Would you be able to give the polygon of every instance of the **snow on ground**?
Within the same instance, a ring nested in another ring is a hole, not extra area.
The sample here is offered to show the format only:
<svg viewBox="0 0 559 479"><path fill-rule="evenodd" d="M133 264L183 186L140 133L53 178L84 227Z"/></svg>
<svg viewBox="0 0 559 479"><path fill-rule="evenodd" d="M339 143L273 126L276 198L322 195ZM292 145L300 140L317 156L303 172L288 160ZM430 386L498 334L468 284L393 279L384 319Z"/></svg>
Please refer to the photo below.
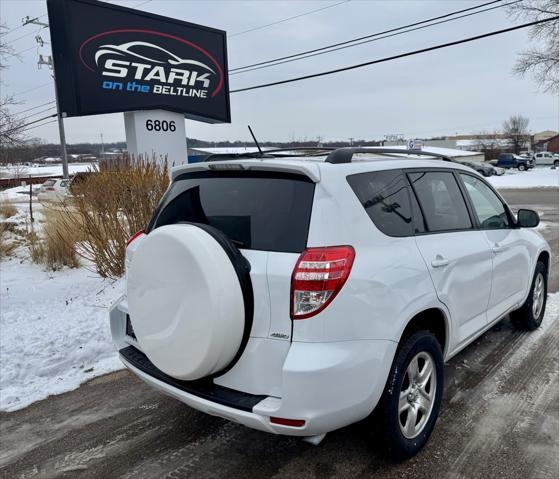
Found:
<svg viewBox="0 0 559 479"><path fill-rule="evenodd" d="M0 410L11 411L22 408L47 396L72 390L93 377L122 368L116 351L111 341L108 317L108 308L123 292L123 283L103 279L84 268L63 270L56 272L46 272L39 266L15 258L0 262Z"/></svg>
<svg viewBox="0 0 559 479"><path fill-rule="evenodd" d="M506 170L505 174L501 176L492 176L487 178L494 187L500 189L515 189L538 188L559 188L559 169L553 169L549 167L540 167L527 171L521 172L517 170Z"/></svg>
<svg viewBox="0 0 559 479"><path fill-rule="evenodd" d="M6 167L0 168L0 178L5 178L20 177L23 179L27 176L62 176L62 164L58 164L56 165L24 167L19 166L13 167ZM80 172L85 172L95 167L98 163L69 163L68 167L70 175Z"/></svg>
<svg viewBox="0 0 559 479"><path fill-rule="evenodd" d="M29 185L24 186L19 186L11 188L6 189L0 192L0 200L3 201L19 202L24 201L29 201ZM41 185L32 185L33 195L37 195L36 194Z"/></svg>

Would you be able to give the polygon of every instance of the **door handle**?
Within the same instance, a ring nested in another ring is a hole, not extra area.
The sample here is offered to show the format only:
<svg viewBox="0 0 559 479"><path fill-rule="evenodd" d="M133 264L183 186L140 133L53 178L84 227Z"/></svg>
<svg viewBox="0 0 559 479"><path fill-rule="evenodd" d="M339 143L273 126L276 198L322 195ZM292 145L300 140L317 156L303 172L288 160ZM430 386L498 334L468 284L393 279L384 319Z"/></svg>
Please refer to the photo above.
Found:
<svg viewBox="0 0 559 479"><path fill-rule="evenodd" d="M432 267L437 268L444 267L448 265L449 264L449 260L445 258L440 255L437 255L435 259L431 262Z"/></svg>

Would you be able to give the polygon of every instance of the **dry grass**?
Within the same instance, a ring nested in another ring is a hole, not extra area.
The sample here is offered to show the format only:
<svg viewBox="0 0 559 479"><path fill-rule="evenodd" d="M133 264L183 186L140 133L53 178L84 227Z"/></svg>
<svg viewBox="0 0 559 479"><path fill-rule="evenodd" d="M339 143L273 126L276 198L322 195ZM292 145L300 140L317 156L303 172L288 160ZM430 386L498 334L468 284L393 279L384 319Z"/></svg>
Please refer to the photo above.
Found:
<svg viewBox="0 0 559 479"><path fill-rule="evenodd" d="M66 221L66 211L55 208L45 208L44 213L44 218L43 231L40 237L34 232L28 236L28 245L32 261L36 263L45 265L47 268L54 271L59 270L65 266L72 268L78 267L80 263L78 258L77 249L79 242L83 239L83 235L77 224Z"/></svg>
<svg viewBox="0 0 559 479"><path fill-rule="evenodd" d="M0 259L3 259L7 257L13 252L17 245L9 238L9 230L8 226L4 223L0 223Z"/></svg>
<svg viewBox="0 0 559 479"><path fill-rule="evenodd" d="M0 201L0 216L2 216L6 218L9 218L16 215L18 211L14 204L7 200L4 200Z"/></svg>
<svg viewBox="0 0 559 479"><path fill-rule="evenodd" d="M73 196L69 202L62 206L64 230L79 231L82 238L78 251L81 256L95 264L97 271L102 277L120 278L124 271L124 256L127 239L134 233L144 228L169 183L167 165L152 161L126 157L117 161L113 161L110 166L97 169L72 187Z"/></svg>

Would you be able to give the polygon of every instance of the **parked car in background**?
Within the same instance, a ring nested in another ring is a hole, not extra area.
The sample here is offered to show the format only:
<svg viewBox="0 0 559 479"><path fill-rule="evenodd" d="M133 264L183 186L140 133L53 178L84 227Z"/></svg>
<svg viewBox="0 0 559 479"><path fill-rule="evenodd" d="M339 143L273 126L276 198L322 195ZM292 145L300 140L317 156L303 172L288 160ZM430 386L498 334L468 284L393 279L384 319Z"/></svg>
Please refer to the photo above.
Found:
<svg viewBox="0 0 559 479"><path fill-rule="evenodd" d="M536 166L545 165L552 165L559 168L559 155L555 154L551 152L538 152L533 155L533 159Z"/></svg>
<svg viewBox="0 0 559 479"><path fill-rule="evenodd" d="M61 202L68 196L70 180L64 179L49 179L44 182L39 189L37 197L40 202L44 201Z"/></svg>
<svg viewBox="0 0 559 479"><path fill-rule="evenodd" d="M502 168L508 169L515 168L520 171L524 171L530 169L534 167L534 159L525 158L515 154L509 153L501 153L496 161L495 166Z"/></svg>
<svg viewBox="0 0 559 479"><path fill-rule="evenodd" d="M497 175L496 169L490 164L486 164L471 162L461 162L462 164L471 168L486 177L491 177L489 176Z"/></svg>

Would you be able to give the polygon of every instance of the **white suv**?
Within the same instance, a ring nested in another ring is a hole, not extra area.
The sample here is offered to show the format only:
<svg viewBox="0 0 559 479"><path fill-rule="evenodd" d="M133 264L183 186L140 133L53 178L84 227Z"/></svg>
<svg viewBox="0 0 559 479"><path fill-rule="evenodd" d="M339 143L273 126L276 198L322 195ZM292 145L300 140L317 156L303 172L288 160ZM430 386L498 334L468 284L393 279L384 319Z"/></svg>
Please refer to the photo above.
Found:
<svg viewBox="0 0 559 479"><path fill-rule="evenodd" d="M171 184L146 229L132 237L127 249L127 294L112 307L110 318L113 337L125 365L147 383L199 410L267 432L299 436L317 444L326 433L369 417L384 432L387 449L397 458L411 457L425 444L436 422L443 392L443 363L508 314L519 327L531 330L539 326L544 315L550 254L546 241L533 228L540 222L536 212L521 209L516 219L502 198L478 173L445 158L425 159L402 150L345 148L302 159L296 153L266 152L264 156L209 157L209 161L174 168Z"/></svg>

